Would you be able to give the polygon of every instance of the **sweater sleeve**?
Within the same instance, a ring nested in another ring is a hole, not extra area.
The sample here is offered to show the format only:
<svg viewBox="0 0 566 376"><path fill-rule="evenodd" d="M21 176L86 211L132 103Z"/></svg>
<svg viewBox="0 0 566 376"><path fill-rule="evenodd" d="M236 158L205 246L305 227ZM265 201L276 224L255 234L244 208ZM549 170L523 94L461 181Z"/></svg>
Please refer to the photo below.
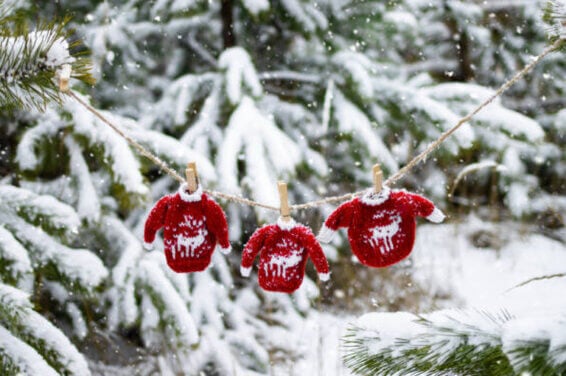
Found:
<svg viewBox="0 0 566 376"><path fill-rule="evenodd" d="M319 277L321 281L327 281L330 275L329 270L329 266L326 258L322 249L322 248L313 234L308 228L305 228L301 231L303 232L302 237L309 255L318 273Z"/></svg>
<svg viewBox="0 0 566 376"><path fill-rule="evenodd" d="M411 193L405 193L406 197L411 205L414 215L424 217L428 220L435 223L439 223L444 220L445 216L431 201L419 195Z"/></svg>
<svg viewBox="0 0 566 376"><path fill-rule="evenodd" d="M328 243L331 241L334 235L338 228L343 227L348 227L351 222L353 211L355 203L355 200L351 200L339 206L326 220L319 232L318 238L321 242Z"/></svg>
<svg viewBox="0 0 566 376"><path fill-rule="evenodd" d="M267 236L270 231L271 226L265 226L255 231L251 238L249 239L242 252L241 264L240 269L242 276L247 277L249 276L253 262L255 258L261 249Z"/></svg>
<svg viewBox="0 0 566 376"><path fill-rule="evenodd" d="M151 210L145 223L144 232L144 241L146 244L150 244L154 241L156 233L164 224L166 215L168 209L171 196L165 196L161 198Z"/></svg>
<svg viewBox="0 0 566 376"><path fill-rule="evenodd" d="M228 254L231 250L229 239L228 225L227 222L226 217L221 207L214 201L207 197L203 197L205 206L205 213L207 220L207 227L215 236L220 247L220 251L225 254Z"/></svg>

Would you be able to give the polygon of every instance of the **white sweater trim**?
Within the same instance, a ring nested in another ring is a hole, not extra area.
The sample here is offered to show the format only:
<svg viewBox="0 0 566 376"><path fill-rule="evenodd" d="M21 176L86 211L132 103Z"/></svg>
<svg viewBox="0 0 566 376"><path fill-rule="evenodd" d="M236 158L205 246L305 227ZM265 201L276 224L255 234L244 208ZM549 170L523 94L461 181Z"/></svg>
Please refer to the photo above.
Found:
<svg viewBox="0 0 566 376"><path fill-rule="evenodd" d="M252 267L246 267L240 266L240 271L242 276L245 277L249 277L249 276L251 272Z"/></svg>
<svg viewBox="0 0 566 376"><path fill-rule="evenodd" d="M222 254L227 255L231 252L232 249L231 246L225 247L227 248L222 247L219 245L218 244L218 249Z"/></svg>
<svg viewBox="0 0 566 376"><path fill-rule="evenodd" d="M330 272L326 272L328 273L320 273L318 274L320 281L325 282L329 280L330 278Z"/></svg>
<svg viewBox="0 0 566 376"><path fill-rule="evenodd" d="M428 220L435 223L439 223L443 221L444 220L446 216L445 215L442 211L435 207L432 213L428 216L425 218Z"/></svg>
<svg viewBox="0 0 566 376"><path fill-rule="evenodd" d="M188 187L187 183L182 183L178 191L180 196L183 201L188 202L197 202L201 200L202 199L203 191L201 186L200 185L196 188L198 189L192 193L188 193L187 189Z"/></svg>
<svg viewBox="0 0 566 376"><path fill-rule="evenodd" d="M390 193L391 191L389 187L383 186L381 191L379 193L375 193L372 189L368 190L364 195L360 197L360 201L366 205L375 206L380 205L389 199Z"/></svg>
<svg viewBox="0 0 566 376"><path fill-rule="evenodd" d="M285 230L290 230L294 228L299 224L291 218L290 217L288 221L284 221L283 219L284 218L280 216L277 221L277 225L280 229Z"/></svg>
<svg viewBox="0 0 566 376"><path fill-rule="evenodd" d="M326 243L330 243L332 240L336 232L336 230L334 230L328 227L324 224L319 231L317 238L320 242Z"/></svg>

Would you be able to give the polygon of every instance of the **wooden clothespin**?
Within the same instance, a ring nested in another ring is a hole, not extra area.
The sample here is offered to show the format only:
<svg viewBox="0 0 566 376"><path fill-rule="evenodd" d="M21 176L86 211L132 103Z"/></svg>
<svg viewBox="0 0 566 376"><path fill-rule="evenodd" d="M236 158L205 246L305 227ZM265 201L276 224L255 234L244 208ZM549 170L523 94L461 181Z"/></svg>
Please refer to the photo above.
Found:
<svg viewBox="0 0 566 376"><path fill-rule="evenodd" d="M379 193L382 189L383 173L381 169L379 164L375 164L372 170L374 186L374 191L375 193Z"/></svg>
<svg viewBox="0 0 566 376"><path fill-rule="evenodd" d="M280 181L278 183L278 187L280 199L280 214L284 222L288 222L291 218L290 213L290 209L288 201L287 183Z"/></svg>
<svg viewBox="0 0 566 376"><path fill-rule="evenodd" d="M69 81L71 76L72 70L72 68L70 64L63 64L59 73L59 90L63 92L67 92L69 89Z"/></svg>
<svg viewBox="0 0 566 376"><path fill-rule="evenodd" d="M196 191L198 186L198 176L196 164L195 162L189 162L185 171L185 174L187 183L187 187L189 191L189 193L192 193Z"/></svg>

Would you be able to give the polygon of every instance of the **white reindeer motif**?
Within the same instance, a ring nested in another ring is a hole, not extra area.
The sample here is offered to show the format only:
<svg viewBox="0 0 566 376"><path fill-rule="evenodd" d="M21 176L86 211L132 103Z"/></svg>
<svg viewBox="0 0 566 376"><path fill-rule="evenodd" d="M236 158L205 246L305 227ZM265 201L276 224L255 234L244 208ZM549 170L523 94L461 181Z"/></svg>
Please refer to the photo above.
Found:
<svg viewBox="0 0 566 376"><path fill-rule="evenodd" d="M380 251L383 253L389 253L394 247L392 239L399 230L400 228L400 224L402 220L400 215L397 213L391 216L391 221L389 224L382 226L376 226L370 229L371 234L367 239L369 243L372 247L377 247L381 241L384 245L379 247ZM374 218L381 218L385 216L385 214L379 213L374 216Z"/></svg>
<svg viewBox="0 0 566 376"><path fill-rule="evenodd" d="M193 257L197 256L195 252L205 241L206 236L208 235L208 230L203 226L205 221L199 220L194 220L192 216L184 215L185 222L179 224L180 227L187 227L191 229L198 227L197 234L194 236L186 236L182 234L175 234L176 242L172 245L171 250L173 259L176 259L176 252L178 251L181 257Z"/></svg>
<svg viewBox="0 0 566 376"><path fill-rule="evenodd" d="M275 255L271 256L268 262L264 264L264 269L266 273L271 272L274 276L286 278L287 276L287 270L294 267L299 264L302 259L303 248L299 249L293 249L289 255ZM280 246L280 244L277 245Z"/></svg>

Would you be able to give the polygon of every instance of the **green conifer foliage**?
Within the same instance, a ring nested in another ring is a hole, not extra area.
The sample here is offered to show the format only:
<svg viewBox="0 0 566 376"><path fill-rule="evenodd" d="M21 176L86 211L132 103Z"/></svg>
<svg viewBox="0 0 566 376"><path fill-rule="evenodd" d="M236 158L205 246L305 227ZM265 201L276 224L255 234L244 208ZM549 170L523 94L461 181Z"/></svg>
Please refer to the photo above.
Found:
<svg viewBox="0 0 566 376"><path fill-rule="evenodd" d="M395 375L401 373L420 375L439 375L452 373L467 375L520 375L525 373L540 375L561 375L566 369L565 355L566 351L563 341L564 321L560 315L546 318L524 318L516 319L505 312L493 313L469 310L467 311L445 310L419 316L403 312L370 314L364 317L360 326L351 327L348 334L344 338L344 345L347 350L344 360L347 366L357 375Z"/></svg>
<svg viewBox="0 0 566 376"><path fill-rule="evenodd" d="M32 108L43 109L51 100L61 103L62 99L58 84L58 78L64 66L69 64L72 68L72 77L92 85L94 80L90 73L90 61L83 56L84 52L78 42L72 43L67 42L71 35L66 29L67 18L58 23L50 22L43 22L30 27L28 21L21 12L14 12L14 7L1 1L0 8L0 108L8 109L19 108Z"/></svg>

